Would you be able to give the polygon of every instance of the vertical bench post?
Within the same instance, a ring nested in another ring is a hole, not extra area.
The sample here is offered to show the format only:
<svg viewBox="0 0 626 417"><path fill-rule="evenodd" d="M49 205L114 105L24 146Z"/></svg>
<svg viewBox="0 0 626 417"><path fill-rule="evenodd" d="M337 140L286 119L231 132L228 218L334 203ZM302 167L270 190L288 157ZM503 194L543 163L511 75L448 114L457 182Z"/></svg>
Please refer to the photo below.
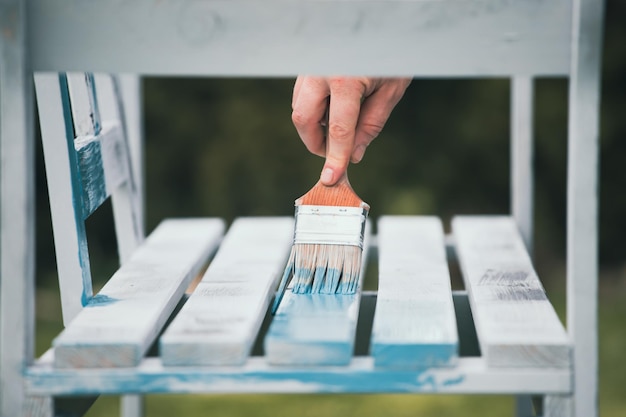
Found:
<svg viewBox="0 0 626 417"><path fill-rule="evenodd" d="M568 153L567 212L567 329L574 345L574 385L576 390L573 407L567 407L578 417L598 415L598 304L597 298L598 282L598 187L599 125L599 86L604 2L600 0L574 0L573 5L571 72L569 86Z"/></svg>
<svg viewBox="0 0 626 417"><path fill-rule="evenodd" d="M26 45L26 2L18 0L0 0L0 200L1 204L0 223L1 238L0 249L0 416L5 417L22 415L26 402L22 372L33 359L34 321L34 141L32 129L33 123L32 82Z"/></svg>

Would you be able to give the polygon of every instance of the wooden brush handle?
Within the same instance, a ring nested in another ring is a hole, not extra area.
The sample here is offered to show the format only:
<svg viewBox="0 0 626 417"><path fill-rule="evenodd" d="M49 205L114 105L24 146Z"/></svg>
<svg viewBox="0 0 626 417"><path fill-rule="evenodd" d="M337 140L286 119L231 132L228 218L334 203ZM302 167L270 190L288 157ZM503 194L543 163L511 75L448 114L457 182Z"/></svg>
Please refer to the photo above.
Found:
<svg viewBox="0 0 626 417"><path fill-rule="evenodd" d="M362 201L354 191L350 185L346 172L334 186L327 186L318 181L313 188L295 202L296 205L311 205L329 206L360 207L369 209L369 205Z"/></svg>

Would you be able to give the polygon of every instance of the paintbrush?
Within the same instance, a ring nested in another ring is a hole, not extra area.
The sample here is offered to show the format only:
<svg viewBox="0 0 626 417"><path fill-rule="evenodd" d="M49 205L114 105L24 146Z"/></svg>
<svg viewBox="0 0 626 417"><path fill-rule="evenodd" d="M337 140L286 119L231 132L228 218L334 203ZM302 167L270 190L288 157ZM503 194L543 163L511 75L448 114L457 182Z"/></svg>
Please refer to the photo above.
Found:
<svg viewBox="0 0 626 417"><path fill-rule="evenodd" d="M327 294L352 294L357 292L361 270L361 262L365 224L369 209L369 205L361 200L352 189L346 174L333 186L327 186L319 182L307 193L295 201L295 220L294 241L288 261L280 283L271 313L276 311L288 284L292 283L292 292L298 294L316 293Z"/></svg>

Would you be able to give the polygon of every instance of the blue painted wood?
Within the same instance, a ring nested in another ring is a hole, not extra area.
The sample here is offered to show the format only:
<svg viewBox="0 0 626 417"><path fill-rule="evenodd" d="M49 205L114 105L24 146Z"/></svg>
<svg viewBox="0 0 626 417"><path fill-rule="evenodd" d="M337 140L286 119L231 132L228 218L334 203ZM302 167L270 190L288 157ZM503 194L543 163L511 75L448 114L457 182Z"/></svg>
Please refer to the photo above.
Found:
<svg viewBox="0 0 626 417"><path fill-rule="evenodd" d="M361 294L361 283L367 259L369 223L366 224L361 273L357 292L353 294L294 294L291 288L287 288L264 340L267 362L276 365L347 365L353 356L355 334Z"/></svg>
<svg viewBox="0 0 626 417"><path fill-rule="evenodd" d="M74 140L74 147L77 154L82 195L82 218L86 219L110 197L120 185L131 181L128 155L121 124L117 122L107 122L98 135L92 136L79 137Z"/></svg>
<svg viewBox="0 0 626 417"><path fill-rule="evenodd" d="M371 352L377 366L404 369L454 365L458 359L458 335L445 247L443 226L438 218L425 216L385 216L378 221L379 278L377 303L372 332Z"/></svg>
<svg viewBox="0 0 626 417"><path fill-rule="evenodd" d="M546 392L551 393L571 393L571 371L566 369L533 368L529 369L509 368L494 370L488 369L481 358L462 358L456 367L418 370L395 370L374 367L372 357L355 357L347 366L287 367L268 365L265 358L251 357L244 366L211 366L173 367L163 366L159 358L148 358L143 360L140 366L131 368L70 370L56 369L50 365L54 360L52 352L26 371L26 383L28 391L34 394L116 394L122 392L155 393L393 393L493 393L501 394Z"/></svg>

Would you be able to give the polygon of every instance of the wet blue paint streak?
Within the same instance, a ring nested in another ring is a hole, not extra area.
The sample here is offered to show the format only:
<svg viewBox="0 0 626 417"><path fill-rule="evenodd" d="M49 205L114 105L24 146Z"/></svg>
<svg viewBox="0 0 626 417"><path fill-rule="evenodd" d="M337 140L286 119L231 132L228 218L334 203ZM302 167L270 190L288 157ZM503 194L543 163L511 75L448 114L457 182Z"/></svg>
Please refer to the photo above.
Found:
<svg viewBox="0 0 626 417"><path fill-rule="evenodd" d="M78 157L74 143L75 136L71 108L69 91L66 73L59 73L59 80L66 136L66 141L70 166L70 172L72 184L72 192L75 223L79 242L79 251L77 255L81 269L83 289L81 295L81 300L82 306L86 306L93 293L92 287L90 265L87 244L86 230L84 222L84 215L83 186L79 166Z"/></svg>
<svg viewBox="0 0 626 417"><path fill-rule="evenodd" d="M105 306L110 305L120 300L117 299L112 297L110 297L104 294L98 294L94 296L89 300L87 307L94 307Z"/></svg>
<svg viewBox="0 0 626 417"><path fill-rule="evenodd" d="M454 343L446 344L401 344L395 345L379 343L372 343L371 352L377 366L396 369L407 368L411 369L444 366L448 365L458 357L458 344Z"/></svg>
<svg viewBox="0 0 626 417"><path fill-rule="evenodd" d="M400 393L437 392L463 383L465 379L463 374L437 382L436 375L426 370L419 372L395 371L371 371L333 372L332 368L317 370L296 370L277 367L266 371L238 372L235 367L208 373L199 369L164 368L156 372L133 373L129 372L104 371L99 374L58 370L44 373L33 373L28 377L31 387L36 391L40 390L57 394L89 394L96 393L111 394L128 392L159 393L173 392L186 393L201 391L228 392L239 390L250 392L299 392L322 393Z"/></svg>

